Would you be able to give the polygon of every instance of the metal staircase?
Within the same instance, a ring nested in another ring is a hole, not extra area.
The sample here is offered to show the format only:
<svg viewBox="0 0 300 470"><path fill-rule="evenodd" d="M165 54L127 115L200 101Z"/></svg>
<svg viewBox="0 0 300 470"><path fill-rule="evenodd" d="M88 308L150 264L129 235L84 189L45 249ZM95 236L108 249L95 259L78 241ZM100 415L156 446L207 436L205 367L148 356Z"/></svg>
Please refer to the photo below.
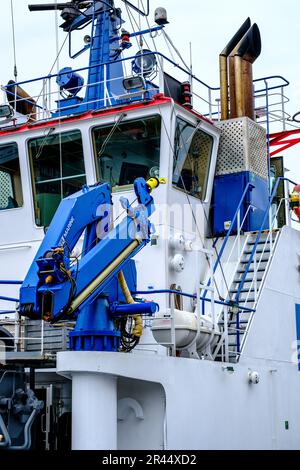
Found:
<svg viewBox="0 0 300 470"><path fill-rule="evenodd" d="M273 251L278 239L279 231L269 231L261 234L259 238L257 234L249 234L248 238L243 251L231 285L229 291L228 300L229 306L223 309L220 316L219 325L221 332L223 333L220 341L216 348L214 356L215 360L221 360L227 362L238 362L244 346L261 292L263 287L264 281L270 265Z"/></svg>

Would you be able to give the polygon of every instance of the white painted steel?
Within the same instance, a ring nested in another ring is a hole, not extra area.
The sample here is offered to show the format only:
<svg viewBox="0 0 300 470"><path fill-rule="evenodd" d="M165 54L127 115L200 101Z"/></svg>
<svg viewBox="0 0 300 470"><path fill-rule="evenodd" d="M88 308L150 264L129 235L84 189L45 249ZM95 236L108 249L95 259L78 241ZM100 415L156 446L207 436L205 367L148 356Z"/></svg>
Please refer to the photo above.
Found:
<svg viewBox="0 0 300 470"><path fill-rule="evenodd" d="M111 376L86 372L83 367L83 370L72 374L72 450L103 450L108 449L113 450L117 449L117 387L116 378Z"/></svg>

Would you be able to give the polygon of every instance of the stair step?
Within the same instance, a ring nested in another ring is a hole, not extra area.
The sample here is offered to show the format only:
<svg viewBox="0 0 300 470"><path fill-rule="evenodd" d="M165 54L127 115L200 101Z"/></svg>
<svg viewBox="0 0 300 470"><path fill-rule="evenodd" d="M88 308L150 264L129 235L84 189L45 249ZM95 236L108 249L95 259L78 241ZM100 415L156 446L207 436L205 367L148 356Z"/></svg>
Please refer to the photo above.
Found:
<svg viewBox="0 0 300 470"><path fill-rule="evenodd" d="M247 309L247 308L252 309L254 307L256 300L252 298L248 299L246 303L246 298L241 298L240 301L241 304L243 304L243 307ZM250 311L249 313L251 313ZM242 310L242 307L241 308Z"/></svg>
<svg viewBox="0 0 300 470"><path fill-rule="evenodd" d="M255 292L254 286L251 290L249 289L242 289L240 293L242 294L243 293ZM236 294L238 293L238 289L233 289L235 290L230 290L230 294Z"/></svg>
<svg viewBox="0 0 300 470"><path fill-rule="evenodd" d="M254 264L256 261L257 265L259 262L259 264L264 263L268 263L269 259L270 258L264 258L260 260L259 259L255 260L253 259L251 262L251 264ZM250 260L250 256L249 259L242 259L240 264L248 264Z"/></svg>
<svg viewBox="0 0 300 470"><path fill-rule="evenodd" d="M255 282L254 277L249 279L249 278L246 277L244 284L253 284L253 287ZM242 276L238 277L240 278L235 278L233 282L233 285L240 284L241 280L242 280ZM259 288L261 283L263 279L263 277L256 279L258 287Z"/></svg>
<svg viewBox="0 0 300 470"><path fill-rule="evenodd" d="M265 245L266 245L270 244L270 240L266 241L266 239L265 239L258 241L258 246ZM247 245L252 246L254 246L256 243L256 241L251 239L247 243Z"/></svg>
<svg viewBox="0 0 300 470"><path fill-rule="evenodd" d="M252 269L250 269L249 268L248 273L252 273L254 274L255 272L260 273L258 272L263 272L263 273L265 272L265 268L260 268L256 270ZM241 270L237 270L238 275L239 274L243 274L245 273L245 269L239 269Z"/></svg>
<svg viewBox="0 0 300 470"><path fill-rule="evenodd" d="M239 323L240 325L245 324L245 325L249 323L247 322L250 320L241 320ZM237 322L229 322L228 325L228 327L230 327L237 324L235 323ZM221 326L224 326L224 321L220 321L218 324Z"/></svg>
<svg viewBox="0 0 300 470"><path fill-rule="evenodd" d="M231 336L236 336L237 334L236 330L235 332L230 332L229 331L228 336L233 337ZM240 337L243 336L244 336L244 335L246 331L247 330L240 330Z"/></svg>
<svg viewBox="0 0 300 470"><path fill-rule="evenodd" d="M268 249L264 250L257 250L256 249L255 254L269 254L272 252ZM253 251L254 250L248 250L243 252L245 253L243 254L247 255L251 255Z"/></svg>
<svg viewBox="0 0 300 470"><path fill-rule="evenodd" d="M237 346L237 344L235 343L229 343L229 347L232 348L236 348Z"/></svg>

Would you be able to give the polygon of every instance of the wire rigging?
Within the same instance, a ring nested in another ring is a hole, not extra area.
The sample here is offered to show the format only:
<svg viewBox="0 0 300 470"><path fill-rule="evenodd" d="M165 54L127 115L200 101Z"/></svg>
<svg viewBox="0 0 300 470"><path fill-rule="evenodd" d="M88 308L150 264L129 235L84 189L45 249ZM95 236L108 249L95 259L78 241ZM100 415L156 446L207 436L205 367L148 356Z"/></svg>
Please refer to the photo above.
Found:
<svg viewBox="0 0 300 470"><path fill-rule="evenodd" d="M180 177L185 193L191 212L195 225L196 229L202 245L204 247L205 245L192 204L182 176L181 174ZM173 154L175 157L175 149L168 130L163 117L162 119L163 125ZM226 278L223 266L221 260L219 262L222 277L223 277L228 297L230 297L230 290ZM220 292L216 278L214 277L214 281L217 292L220 300L224 300L224 299ZM207 226L210 226L207 214L206 213L206 209L204 206L202 201L200 200L201 205L202 205L205 218L207 222ZM155 42L154 38L152 35L151 37L155 51L158 52ZM163 69L161 62L161 58L160 55L158 61L161 72ZM140 28L132 13L130 13L133 19L137 28ZM218 258L219 254L216 246L213 246L213 248ZM209 267L210 267L210 258L206 255L205 257ZM151 27L147 16L146 21L149 30ZM174 104L173 109L176 118L177 117L177 113ZM145 38L145 43L149 49L149 46ZM190 68L184 63L188 70L190 73ZM132 27L135 32L135 30L132 21L131 22ZM161 117L162 115L160 106L158 105L160 111ZM143 6L143 0L142 3Z"/></svg>
<svg viewBox="0 0 300 470"><path fill-rule="evenodd" d="M16 82L17 82L18 72L17 63L16 44L15 26L14 9L14 5L13 0L10 0L11 19L12 31L13 48L14 64L14 77Z"/></svg>

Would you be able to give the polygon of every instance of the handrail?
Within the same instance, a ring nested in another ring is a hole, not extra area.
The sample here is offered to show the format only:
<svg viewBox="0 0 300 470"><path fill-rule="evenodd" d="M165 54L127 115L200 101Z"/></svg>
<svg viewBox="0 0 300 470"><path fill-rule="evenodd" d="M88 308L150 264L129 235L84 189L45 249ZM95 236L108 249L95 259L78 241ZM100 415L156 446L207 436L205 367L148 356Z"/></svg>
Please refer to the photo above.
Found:
<svg viewBox="0 0 300 470"><path fill-rule="evenodd" d="M19 302L19 299L9 297L1 296L0 295L0 300L4 301L13 302Z"/></svg>
<svg viewBox="0 0 300 470"><path fill-rule="evenodd" d="M180 296L189 298L193 299L197 299L197 295L195 294L190 294L182 292L175 290L165 289L160 290L138 291L132 292L132 295L144 295L171 294L175 294ZM225 301L218 300L214 300L214 304L230 307L232 304ZM211 299L200 297L200 300L206 302L211 302ZM254 312L255 310L249 308L245 308L245 311L250 312Z"/></svg>
<svg viewBox="0 0 300 470"><path fill-rule="evenodd" d="M185 69L165 55L157 51L152 52L146 52L140 55L143 57L150 55L156 55L161 57L174 66L183 72L184 72L211 91L219 91L221 87L213 87L201 80L195 75L191 74L190 70ZM94 65L79 68L72 70L75 72L80 72L89 70L93 68L100 67L131 60L135 59L135 56L131 56L129 57L123 58L112 61L104 62ZM53 78L69 73L70 72L64 72L62 73L50 74L36 78L22 81L14 83L14 86L19 86L31 83L42 80ZM264 77L254 80L254 83L257 82L274 79L278 78L284 82L284 84L268 87L268 91L275 89L289 86L290 82L283 77L279 75L272 76ZM261 92L266 90L265 88L260 90L255 90L256 93Z"/></svg>
<svg viewBox="0 0 300 470"><path fill-rule="evenodd" d="M235 213L229 229L227 233L216 261L213 270L214 275L219 265L224 252L233 229L235 222L237 221L238 215L243 204L244 204L244 200L248 193L248 190L254 188L253 184L249 183L248 182L242 196ZM205 301L208 291L208 289L206 289L203 294L203 297ZM207 286L208 288L211 284L211 279L210 279ZM202 304L203 313L205 308L204 305L204 301Z"/></svg>
<svg viewBox="0 0 300 470"><path fill-rule="evenodd" d="M264 216L260 229L257 235L256 240L251 253L247 266L240 283L238 291L236 297L236 302L238 305L241 293L244 286L245 282L247 276L252 263L254 259L255 253L261 238L262 233L265 231L264 227L272 205L278 189L279 183L282 181L286 181L292 184L297 185L294 181L284 177L279 177L277 179L270 197L268 205L266 210Z"/></svg>
<svg viewBox="0 0 300 470"><path fill-rule="evenodd" d="M286 201L286 198L282 198L279 205L277 210L270 225L271 228L265 242L259 261L256 264L256 271L248 291L248 294L245 300L243 300L243 305L246 306L248 302L250 294L252 291L253 283L254 285L255 300L257 303L257 298L258 292L256 282L257 284L257 271L260 267L261 263L263 262L263 258L268 244L271 239L271 234L274 226L274 222L276 221L283 202ZM248 329L243 332L243 339L241 343L239 337L237 343L238 345L238 354L242 349L249 331ZM266 274L266 270L261 282L261 286L263 284ZM240 320L238 313L237 322L238 324ZM248 326L251 322L251 316L248 321ZM239 336L240 332L237 332L237 337ZM271 256L272 258L272 251Z"/></svg>
<svg viewBox="0 0 300 470"><path fill-rule="evenodd" d="M204 100L210 107L214 105L211 99L211 92L218 92L221 88L211 86L201 80L195 75L191 74L191 70L183 67L165 55L157 51L149 52L145 52L140 56L145 57L149 55L156 55L175 67L178 70L189 76L189 78L195 80L199 84L205 87L208 91L209 97L209 101ZM90 70L97 67L102 67L134 60L136 56L130 56L128 57L120 58L113 61L109 61L98 64L91 65L74 69L74 72L81 72ZM283 76L278 75L260 78L254 80L254 83L258 83L262 81L278 79L283 81L281 84L277 84L273 86L268 86L268 92L272 90L281 89L288 86L289 82ZM61 73L50 74L35 78L17 82L13 85L19 86L36 82L49 80L67 73L69 72L59 72ZM266 90L266 88L259 90L255 90L255 94ZM7 85L2 87L7 91L9 87ZM212 113L210 109L209 115L218 114L219 113ZM94 86L94 84L87 84L84 86ZM44 109L44 108L37 105L39 109ZM200 99L203 99L199 96Z"/></svg>
<svg viewBox="0 0 300 470"><path fill-rule="evenodd" d="M23 283L23 281L15 280L0 280L0 285L22 285Z"/></svg>

